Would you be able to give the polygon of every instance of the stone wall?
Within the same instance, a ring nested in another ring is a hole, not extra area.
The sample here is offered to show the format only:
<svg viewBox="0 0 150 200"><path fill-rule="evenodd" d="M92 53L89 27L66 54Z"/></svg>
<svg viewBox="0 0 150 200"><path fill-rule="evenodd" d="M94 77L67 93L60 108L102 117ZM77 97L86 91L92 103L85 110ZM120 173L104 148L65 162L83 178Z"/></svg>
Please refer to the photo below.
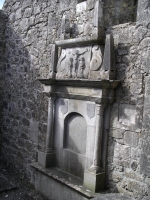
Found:
<svg viewBox="0 0 150 200"><path fill-rule="evenodd" d="M150 57L149 45L150 33L149 26L150 22L149 5L149 1L139 1L137 17L137 24L126 24L112 27L112 32L114 36L116 48L117 79L122 80L122 86L116 90L116 102L112 107L111 121L110 125L108 159L108 181L111 191L118 191L135 197L138 199L149 199L150 195L149 176L149 157L150 153L149 148L149 106L150 108L149 99L149 66L150 62L149 55Z"/></svg>
<svg viewBox="0 0 150 200"><path fill-rule="evenodd" d="M107 28L114 25L121 24L129 22L133 22L136 21L136 16L137 4L137 0L129 0L131 1L125 0L119 0L121 1L115 0L103 0L104 6L104 23Z"/></svg>
<svg viewBox="0 0 150 200"><path fill-rule="evenodd" d="M3 82L3 78L4 62L4 38L5 22L5 16L3 12L3 11L0 10L0 156L1 154L1 137L2 131L1 133L2 127L2 114L3 100L2 102L3 96L3 86L2 88Z"/></svg>
<svg viewBox="0 0 150 200"><path fill-rule="evenodd" d="M2 155L8 163L13 165L24 173L31 179L32 171L29 163L36 161L38 149L44 151L47 122L47 104L48 100L42 92L42 86L36 79L40 77L47 78L49 75L49 71L51 60L52 43L61 37L61 20L64 15L70 16L70 23L74 24L76 1L72 0L59 1L57 0L50 1L26 0L27 1L6 0L4 7L4 11L8 18L6 25L6 54L5 52L6 60L4 75L4 88L5 92L3 104L3 134ZM123 84L116 90L116 102L112 105L109 137L107 186L112 191L118 191L138 198L139 199L145 198L149 199L150 195L150 191L149 170L148 166L150 153L149 148L149 75L149 32L150 25L149 24L149 0L138 1L137 23L129 23L118 25L125 22L133 22L134 20L136 5L136 1L128 1L124 0L110 1L104 1L105 26L110 28L115 40L116 56L117 75L116 79L121 80ZM78 36L83 36L89 30L89 26L82 27L81 21L81 34ZM90 17L93 7L92 5L88 12ZM128 11L122 13L122 8L126 8ZM93 1L87 0L90 6ZM116 26L109 27L111 24Z"/></svg>

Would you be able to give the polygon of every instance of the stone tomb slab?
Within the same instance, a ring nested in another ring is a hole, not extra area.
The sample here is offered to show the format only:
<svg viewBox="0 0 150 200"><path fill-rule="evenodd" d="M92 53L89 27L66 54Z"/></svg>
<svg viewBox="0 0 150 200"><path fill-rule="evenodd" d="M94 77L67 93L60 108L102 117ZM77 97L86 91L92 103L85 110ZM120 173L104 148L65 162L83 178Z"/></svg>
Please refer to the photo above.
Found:
<svg viewBox="0 0 150 200"><path fill-rule="evenodd" d="M76 191L78 193L84 197L82 198L79 196L80 199L90 199L96 196L97 195L93 193L84 187L81 179L74 176L58 168L53 167L51 168L45 168L41 166L37 163L33 163L31 166L37 170L37 173L40 172L42 173L40 178L39 180L41 181L37 181L35 185L36 189L39 190L42 188L40 187L44 187L45 192L46 190L51 191L51 193L55 192L50 190L50 187L57 186L56 189L56 191L58 187L61 187L62 187L62 185L60 186L59 184L60 183L61 183L71 189L68 195L71 195L72 193L71 191ZM50 180L51 178L51 182L52 184L47 187L47 185L44 185L44 181L42 184L42 175L43 177L45 174L45 179L43 179L43 180L48 179ZM61 194L61 191L60 191L56 193L60 193L63 198L65 199L65 196L67 194L67 190L66 188L64 192L63 190ZM48 196L49 198L48 192L46 196ZM40 174L37 174L37 178L39 175ZM68 196L66 198L69 199ZM57 182L59 182L58 184L57 185ZM54 181L54 182L52 181L53 179ZM55 188L52 189L55 190ZM65 191L66 193L66 194L64 193Z"/></svg>

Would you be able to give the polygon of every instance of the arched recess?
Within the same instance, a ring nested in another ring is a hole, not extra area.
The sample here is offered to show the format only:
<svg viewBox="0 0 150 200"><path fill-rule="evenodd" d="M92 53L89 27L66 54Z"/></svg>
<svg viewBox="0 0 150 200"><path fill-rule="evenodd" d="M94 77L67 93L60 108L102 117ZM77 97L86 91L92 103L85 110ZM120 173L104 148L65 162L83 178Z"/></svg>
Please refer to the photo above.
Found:
<svg viewBox="0 0 150 200"><path fill-rule="evenodd" d="M86 121L82 115L78 113L74 112L66 116L65 120L64 121L64 139L63 143L64 147L65 148L79 154L85 155L86 153L86 149L87 131L87 125Z"/></svg>

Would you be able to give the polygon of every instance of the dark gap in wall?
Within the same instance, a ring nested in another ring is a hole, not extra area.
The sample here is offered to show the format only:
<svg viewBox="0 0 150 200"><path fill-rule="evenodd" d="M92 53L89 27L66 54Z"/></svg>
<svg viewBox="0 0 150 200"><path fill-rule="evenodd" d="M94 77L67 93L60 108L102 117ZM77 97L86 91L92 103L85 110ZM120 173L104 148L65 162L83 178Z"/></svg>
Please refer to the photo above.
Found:
<svg viewBox="0 0 150 200"><path fill-rule="evenodd" d="M138 1L139 0L134 0L134 3L135 9L133 17L135 22L136 22L137 14Z"/></svg>
<svg viewBox="0 0 150 200"><path fill-rule="evenodd" d="M104 24L106 28L116 25L121 24L132 22L134 22L136 21L136 17L137 9L138 0L133 0L129 1L125 0L112 0L111 2L108 0L103 0L104 6Z"/></svg>
<svg viewBox="0 0 150 200"><path fill-rule="evenodd" d="M77 3L80 3L85 1L87 0L77 0Z"/></svg>

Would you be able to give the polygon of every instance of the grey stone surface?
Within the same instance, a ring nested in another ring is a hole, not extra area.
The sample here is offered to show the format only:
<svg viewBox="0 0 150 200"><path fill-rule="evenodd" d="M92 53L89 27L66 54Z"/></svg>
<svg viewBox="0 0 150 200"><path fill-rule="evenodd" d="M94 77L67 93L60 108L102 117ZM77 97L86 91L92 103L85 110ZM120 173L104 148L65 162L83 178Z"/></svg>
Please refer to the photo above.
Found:
<svg viewBox="0 0 150 200"><path fill-rule="evenodd" d="M31 118L29 129L29 134L30 140L35 141L33 142L38 142L38 130L39 122L33 121Z"/></svg>
<svg viewBox="0 0 150 200"><path fill-rule="evenodd" d="M65 121L65 127L64 131L66 134L64 140L65 144L65 148L69 149L77 153L85 155L86 151L86 147L87 133L87 124L85 120L81 115L75 113L73 114L68 115L66 120Z"/></svg>
<svg viewBox="0 0 150 200"><path fill-rule="evenodd" d="M134 126L135 122L135 113L136 115L135 111L136 113L135 105L132 105L120 104L119 109L119 121L123 124L128 125L133 124Z"/></svg>
<svg viewBox="0 0 150 200"><path fill-rule="evenodd" d="M103 74L101 71L100 76L101 79L106 78L104 79L109 79L113 80L115 76L115 72L116 68L115 63L114 45L114 43L113 36L109 33L107 34L106 32L106 39L104 51L103 65L102 70L103 68Z"/></svg>
<svg viewBox="0 0 150 200"><path fill-rule="evenodd" d="M57 73L56 77L59 78L78 78L82 79L86 78L86 79L88 78L89 70L90 70L89 67L88 63L90 62L91 54L91 48L90 46L88 47L84 47L76 48L70 49L72 48L62 49L61 55L58 61L57 69Z"/></svg>
<svg viewBox="0 0 150 200"><path fill-rule="evenodd" d="M8 191L14 189L18 188L11 182L1 173L0 174L0 192Z"/></svg>
<svg viewBox="0 0 150 200"><path fill-rule="evenodd" d="M84 12L76 13L76 1L42 1L31 0L19 2L15 0L6 0L4 6L4 11L8 18L5 29L5 41L6 45L5 60L3 75L4 81L2 90L6 92L3 96L3 120L2 131L3 135L2 154L4 159L22 171L25 171L27 177L31 177L32 171L29 165L31 162L35 161L38 149L41 151L45 151L45 143L47 123L47 98L42 93L43 88L36 78L49 78L50 74L50 63L53 59L53 45L56 40L60 41L61 33L61 23L63 15L68 15L70 18L70 27L74 27L72 37L80 36L81 40L78 44L82 45L84 41L83 37L88 38L88 45L95 45L95 35L91 36L95 1L87 0L86 10ZM109 141L108 156L107 186L109 190L123 193L141 200L149 199L150 195L149 166L149 72L149 43L149 18L149 0L138 1L116 0L106 0L104 3L104 26L109 28L114 38L116 57L116 67L117 71L116 76L116 80L122 80L122 83L115 93L116 103L112 105ZM29 132L31 120L39 123L38 130L38 141L31 140ZM134 2L138 2L137 23L129 23L134 21L136 5ZM94 130L90 123L88 133L94 141L92 134ZM72 25L77 23L77 17L81 31L77 33L77 27ZM73 42L69 45L75 46L78 38L74 38ZM80 107L72 103L72 107L76 106L79 111ZM129 112L132 105L134 107L133 112ZM122 198L119 196L112 196L112 198ZM124 113L124 105L128 107ZM118 121L121 116L122 123ZM89 152L88 154L91 159L92 155ZM90 147L87 152L91 151L92 147ZM104 42L104 40L100 40L100 44ZM104 198L110 198L110 196L104 196ZM63 85L63 81L58 83ZM64 48L66 45L61 43ZM85 27L82 32L82 26ZM57 143L63 140L59 139ZM120 107L123 112L119 111ZM97 32L97 28L93 33ZM61 122L59 127L61 130Z"/></svg>
<svg viewBox="0 0 150 200"><path fill-rule="evenodd" d="M109 1L111 0L107 0L105 1L104 2L104 21L105 27L109 27L115 25L131 22L136 21L137 1L131 0L132 1L122 0L117 1L115 0Z"/></svg>
<svg viewBox="0 0 150 200"><path fill-rule="evenodd" d="M43 168L36 163L32 165L36 170L35 169L36 177L35 182L35 186L38 191L43 192L46 197L48 198L51 196L52 199L60 200L67 199L65 200L73 199L86 200L95 196L95 194L88 190L84 187L82 185L82 180L72 175L61 170L56 168L52 168L48 169ZM49 183L49 184L46 183L50 182ZM58 191L59 189L59 193Z"/></svg>
<svg viewBox="0 0 150 200"><path fill-rule="evenodd" d="M87 114L90 119L94 117L95 115L95 104L93 104L87 103Z"/></svg>
<svg viewBox="0 0 150 200"><path fill-rule="evenodd" d="M102 191L104 191L105 187L105 174L104 172L98 173L96 173L96 174L90 171L86 170L84 172L84 183L83 183L86 188L95 193Z"/></svg>
<svg viewBox="0 0 150 200"><path fill-rule="evenodd" d="M68 111L68 101L63 99L61 101L61 110L62 114L66 114Z"/></svg>
<svg viewBox="0 0 150 200"><path fill-rule="evenodd" d="M40 152L39 150L38 155L38 163L42 166L46 168L49 168L55 166L55 155L52 151L52 153L48 153Z"/></svg>
<svg viewBox="0 0 150 200"><path fill-rule="evenodd" d="M92 199L95 200L133 200L135 199L122 194L115 194L111 193L113 194L103 194L98 196Z"/></svg>
<svg viewBox="0 0 150 200"><path fill-rule="evenodd" d="M56 102L55 128L54 135L55 136L54 141L54 145L56 153L56 166L62 169L83 179L83 175L84 171L85 168L89 168L91 166L92 162L94 144L94 140L95 122L95 115L94 117L90 119L87 114L87 103L91 103L85 101L69 99L70 100L64 99L57 99ZM68 112L63 114L61 110L62 105L61 105L63 101L68 102ZM93 104L94 106L94 110L95 108L95 104Z"/></svg>
<svg viewBox="0 0 150 200"><path fill-rule="evenodd" d="M2 10L0 10L0 154L1 156L2 135L2 117L3 101L3 80L4 78L3 73L4 69L5 57L5 47L4 40L5 34L4 36L5 27L6 17Z"/></svg>

